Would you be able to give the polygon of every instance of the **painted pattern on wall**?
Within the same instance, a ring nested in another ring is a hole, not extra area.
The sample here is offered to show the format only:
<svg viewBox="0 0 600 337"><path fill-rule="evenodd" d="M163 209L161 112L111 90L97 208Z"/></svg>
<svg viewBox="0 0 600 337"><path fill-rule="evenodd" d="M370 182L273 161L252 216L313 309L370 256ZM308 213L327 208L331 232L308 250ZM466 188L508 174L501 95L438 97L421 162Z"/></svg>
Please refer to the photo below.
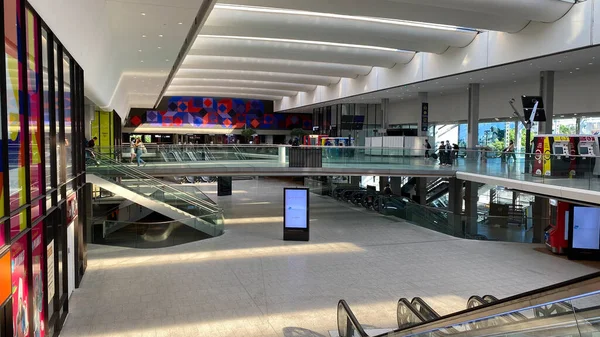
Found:
<svg viewBox="0 0 600 337"><path fill-rule="evenodd" d="M231 98L194 97L171 97L168 101L167 111L147 111L143 114L130 116L128 124L134 127L145 125L169 127L192 127L204 129L242 129L246 127L261 130L283 130L297 128L312 129L312 114L290 114L266 112L264 102L259 100L250 100Z"/></svg>

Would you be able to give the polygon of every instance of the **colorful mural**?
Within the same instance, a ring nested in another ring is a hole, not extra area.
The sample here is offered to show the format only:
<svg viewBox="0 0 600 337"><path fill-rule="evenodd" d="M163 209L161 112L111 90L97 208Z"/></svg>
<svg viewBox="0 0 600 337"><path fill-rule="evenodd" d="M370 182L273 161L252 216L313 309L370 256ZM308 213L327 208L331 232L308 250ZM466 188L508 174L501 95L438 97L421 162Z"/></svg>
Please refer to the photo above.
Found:
<svg viewBox="0 0 600 337"><path fill-rule="evenodd" d="M258 100L248 100L232 98L186 97L171 97L168 102L166 111L147 111L140 115L130 115L128 126L136 127L142 125L170 127L191 127L203 129L235 129L252 128L258 130L284 130L296 128L301 128L312 131L312 114L297 114L275 113L265 111L265 102Z"/></svg>

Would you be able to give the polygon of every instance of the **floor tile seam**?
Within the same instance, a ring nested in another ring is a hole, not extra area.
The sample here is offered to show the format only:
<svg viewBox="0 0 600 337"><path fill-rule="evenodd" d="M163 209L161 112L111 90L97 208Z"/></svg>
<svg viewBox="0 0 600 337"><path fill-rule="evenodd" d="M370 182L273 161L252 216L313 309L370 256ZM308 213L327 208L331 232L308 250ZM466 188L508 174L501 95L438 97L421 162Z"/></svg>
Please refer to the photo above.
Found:
<svg viewBox="0 0 600 337"><path fill-rule="evenodd" d="M360 247L376 247L406 245L419 244L423 243L450 242L456 241L460 241L463 239L457 238L447 238L449 239L433 240L417 241L401 242L391 243L369 244L361 244Z"/></svg>

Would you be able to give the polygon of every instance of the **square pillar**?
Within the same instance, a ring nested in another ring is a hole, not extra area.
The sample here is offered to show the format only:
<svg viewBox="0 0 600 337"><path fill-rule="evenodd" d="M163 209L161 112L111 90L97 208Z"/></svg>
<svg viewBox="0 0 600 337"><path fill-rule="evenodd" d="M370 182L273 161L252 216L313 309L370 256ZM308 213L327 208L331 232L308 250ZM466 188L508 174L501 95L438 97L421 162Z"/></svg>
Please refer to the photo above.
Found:
<svg viewBox="0 0 600 337"><path fill-rule="evenodd" d="M462 210L463 206L463 182L465 181L455 178L449 178L449 190L448 211L450 212L448 215L448 224L450 231L454 236L459 237L464 237L463 212Z"/></svg>
<svg viewBox="0 0 600 337"><path fill-rule="evenodd" d="M546 122L539 122L539 126L538 130L539 134L551 134L552 132L554 109L554 83L555 75L554 71L544 71L540 73L540 96L542 97L544 105L546 118Z"/></svg>
<svg viewBox="0 0 600 337"><path fill-rule="evenodd" d="M549 225L550 211L550 204L548 198L536 196L534 202L532 209L533 217L533 243L543 243L544 241L545 228Z"/></svg>
<svg viewBox="0 0 600 337"><path fill-rule="evenodd" d="M416 194L418 201L418 203L422 205L426 205L427 203L427 178L425 177L420 177L416 178L416 187L415 185Z"/></svg>
<svg viewBox="0 0 600 337"><path fill-rule="evenodd" d="M478 124L480 108L480 83L469 83L468 98L468 128L467 147L474 150L477 146L479 141L478 134Z"/></svg>
<svg viewBox="0 0 600 337"><path fill-rule="evenodd" d="M385 98L381 100L382 119L381 128L386 130L389 126L389 101L391 101L387 98Z"/></svg>
<svg viewBox="0 0 600 337"><path fill-rule="evenodd" d="M465 202L465 217L466 225L465 230L466 234L473 235L478 234L478 222L477 205L479 197L478 194L480 184L475 182L467 181L465 184L465 194L464 198Z"/></svg>

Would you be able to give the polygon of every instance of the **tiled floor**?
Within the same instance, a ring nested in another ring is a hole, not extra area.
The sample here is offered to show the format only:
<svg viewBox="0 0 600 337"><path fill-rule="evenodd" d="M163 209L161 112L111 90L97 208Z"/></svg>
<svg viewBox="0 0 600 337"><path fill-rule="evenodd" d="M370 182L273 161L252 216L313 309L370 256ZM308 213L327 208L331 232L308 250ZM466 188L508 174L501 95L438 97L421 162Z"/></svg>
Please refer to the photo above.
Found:
<svg viewBox="0 0 600 337"><path fill-rule="evenodd" d="M395 326L396 301L401 297L421 296L442 314L464 309L468 296L489 294L504 297L596 271L590 267L535 251L538 245L472 241L457 239L342 204L327 197L311 196L311 242L282 242L282 188L285 184L275 180L234 181L233 196L219 198L219 202L226 210L226 233L220 237L177 247L145 250L89 245L88 268L80 289L76 290L71 299L71 313L61 336L216 336L328 336L328 331L336 329L336 304L339 299L346 299L363 325L370 328L390 328ZM203 185L209 196L216 198L216 185Z"/></svg>

